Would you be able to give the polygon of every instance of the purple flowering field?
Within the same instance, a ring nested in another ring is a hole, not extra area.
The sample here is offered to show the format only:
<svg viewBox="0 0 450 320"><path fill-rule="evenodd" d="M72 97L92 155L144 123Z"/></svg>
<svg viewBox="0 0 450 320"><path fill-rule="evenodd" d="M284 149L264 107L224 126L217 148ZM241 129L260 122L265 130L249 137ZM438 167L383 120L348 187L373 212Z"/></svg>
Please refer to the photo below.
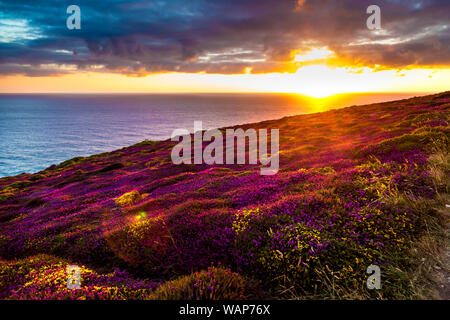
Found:
<svg viewBox="0 0 450 320"><path fill-rule="evenodd" d="M147 141L112 152L71 159L35 174L24 174L0 179L0 299L233 299L380 298L390 299L419 298L432 294L433 282L426 275L427 264L420 259L442 247L433 232L442 222L441 210L448 201L448 161L450 92L441 94L296 116L240 126L244 129L276 128L280 129L280 171L272 176L262 176L257 165L174 165L169 154L176 143L169 140L156 142ZM370 291L366 289L367 267L373 263L382 269L383 289ZM78 265L81 270L81 288L67 288L67 265Z"/></svg>

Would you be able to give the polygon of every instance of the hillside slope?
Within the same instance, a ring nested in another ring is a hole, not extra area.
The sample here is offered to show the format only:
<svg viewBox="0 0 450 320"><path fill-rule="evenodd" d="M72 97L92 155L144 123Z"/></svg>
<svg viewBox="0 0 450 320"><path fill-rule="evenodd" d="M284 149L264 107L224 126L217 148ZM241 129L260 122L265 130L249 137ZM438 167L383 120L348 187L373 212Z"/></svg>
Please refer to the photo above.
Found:
<svg viewBox="0 0 450 320"><path fill-rule="evenodd" d="M410 298L433 295L418 287L428 288L430 280L419 272L419 279L408 279L408 274L428 266L415 260L422 252L439 253L439 229L443 222L439 211L448 201L448 159L450 92L435 95L297 116L241 126L245 128L278 128L280 132L280 171L274 176L261 176L258 167L253 165L173 165L170 156L174 141L146 142L108 153L69 160L38 173L0 179L0 273L0 298L116 298L120 299L163 298L239 298L259 296L281 298L319 297L388 298ZM65 266L69 263L83 266L82 289L71 291L65 288ZM365 287L366 268L371 264L380 265L383 278L383 290L368 291ZM201 288L196 281L200 278L215 284ZM437 252L421 247L425 237Z"/></svg>

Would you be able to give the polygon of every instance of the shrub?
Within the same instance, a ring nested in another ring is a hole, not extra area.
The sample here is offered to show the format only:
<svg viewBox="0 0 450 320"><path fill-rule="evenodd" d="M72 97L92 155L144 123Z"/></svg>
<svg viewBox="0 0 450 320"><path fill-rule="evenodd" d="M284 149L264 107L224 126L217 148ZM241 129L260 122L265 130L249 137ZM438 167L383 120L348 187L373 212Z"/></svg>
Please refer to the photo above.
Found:
<svg viewBox="0 0 450 320"><path fill-rule="evenodd" d="M74 158L67 160L63 162L58 165L55 166L54 169L59 169L68 167L81 162L82 161L86 159L83 157L74 157Z"/></svg>
<svg viewBox="0 0 450 320"><path fill-rule="evenodd" d="M121 163L115 163L108 165L96 171L96 173L102 173L111 171L123 168L125 167L125 165Z"/></svg>
<svg viewBox="0 0 450 320"><path fill-rule="evenodd" d="M120 206L121 207L127 207L135 204L146 198L149 194L143 194L141 195L138 190L133 190L133 191L126 193L121 196L114 199L116 204Z"/></svg>
<svg viewBox="0 0 450 320"><path fill-rule="evenodd" d="M164 265L164 255L171 243L171 237L167 229L164 217L155 217L148 219L142 220L120 228L110 233L106 237L107 241L112 250L122 259L133 266L141 265L146 271L150 271L155 266Z"/></svg>
<svg viewBox="0 0 450 320"><path fill-rule="evenodd" d="M41 174L34 174L28 179L31 181L37 181L45 178L45 176Z"/></svg>
<svg viewBox="0 0 450 320"><path fill-rule="evenodd" d="M238 274L233 272L229 269L225 269L220 267L211 267L200 272L193 273L165 283L160 286L150 295L150 299L163 300L202 300L206 299L211 300L241 300L246 299L259 298L261 294L254 283L245 279Z"/></svg>
<svg viewBox="0 0 450 320"><path fill-rule="evenodd" d="M38 197L34 198L33 198L26 202L25 206L28 207L37 207L44 204L45 202L45 200Z"/></svg>
<svg viewBox="0 0 450 320"><path fill-rule="evenodd" d="M9 188L12 189L22 189L32 184L32 182L27 180L23 181L17 181L8 185L5 189Z"/></svg>

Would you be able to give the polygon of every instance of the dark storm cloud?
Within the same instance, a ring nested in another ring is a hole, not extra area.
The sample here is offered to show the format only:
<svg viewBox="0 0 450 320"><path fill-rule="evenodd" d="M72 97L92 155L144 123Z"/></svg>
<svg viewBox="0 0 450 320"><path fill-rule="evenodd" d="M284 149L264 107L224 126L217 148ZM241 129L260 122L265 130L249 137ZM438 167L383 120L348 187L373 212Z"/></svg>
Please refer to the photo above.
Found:
<svg viewBox="0 0 450 320"><path fill-rule="evenodd" d="M450 34L450 1L426 0L421 1L405 0L378 1L354 0L255 0L125 1L66 1L54 0L39 4L35 1L0 1L0 74L25 74L35 76L70 72L75 69L118 72L135 75L172 71L182 72L241 73L248 67L252 67L252 72L295 71L297 67L292 62L292 50L307 50L313 47L326 46L335 52L338 58L336 63L344 63L352 65L404 68L411 66L450 65ZM372 4L380 5L382 12L382 32L377 32L366 29L366 8ZM66 25L66 8L72 3L80 6L82 14L82 30L67 30Z"/></svg>

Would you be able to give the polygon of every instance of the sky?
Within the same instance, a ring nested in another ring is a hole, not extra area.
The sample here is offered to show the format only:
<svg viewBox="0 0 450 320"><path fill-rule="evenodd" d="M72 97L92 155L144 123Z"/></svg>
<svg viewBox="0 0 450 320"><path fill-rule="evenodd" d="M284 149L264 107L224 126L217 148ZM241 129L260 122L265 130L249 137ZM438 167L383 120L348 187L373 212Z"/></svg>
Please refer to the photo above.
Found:
<svg viewBox="0 0 450 320"><path fill-rule="evenodd" d="M254 92L277 92L300 93L315 97L323 97L339 93L360 92L436 92L448 90L450 81L450 0L444 0L213 0L128 1L116 0L50 0L37 2L33 0L0 1L0 92ZM81 29L69 30L66 25L68 5L77 4L81 10ZM367 7L375 4L381 8L381 29L371 30L367 28Z"/></svg>

